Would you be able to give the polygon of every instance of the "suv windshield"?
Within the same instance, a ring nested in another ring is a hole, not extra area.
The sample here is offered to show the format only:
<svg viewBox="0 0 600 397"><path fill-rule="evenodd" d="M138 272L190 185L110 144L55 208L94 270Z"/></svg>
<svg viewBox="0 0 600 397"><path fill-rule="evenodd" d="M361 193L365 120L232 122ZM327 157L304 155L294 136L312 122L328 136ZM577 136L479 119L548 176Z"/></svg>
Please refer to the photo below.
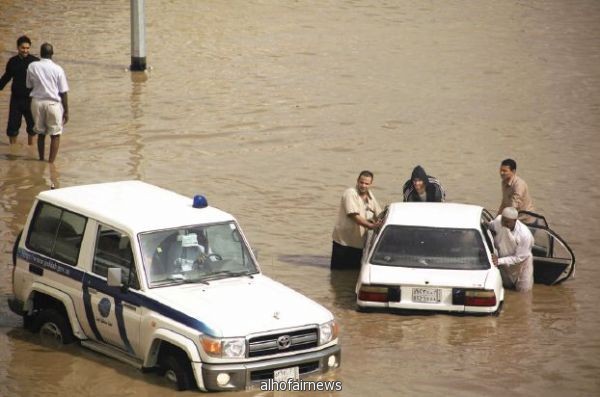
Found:
<svg viewBox="0 0 600 397"><path fill-rule="evenodd" d="M139 239L143 257L145 271L151 287L163 286L181 283L201 283L216 279L257 273L257 269L250 255L247 247L234 222L220 224L204 225L196 225L173 229L144 233L139 235Z"/></svg>
<svg viewBox="0 0 600 397"><path fill-rule="evenodd" d="M385 228L379 241L371 257L370 262L377 265L403 267L449 269L467 270L488 269L490 266L482 240L478 231L473 229L430 228L426 227L403 226L392 225Z"/></svg>

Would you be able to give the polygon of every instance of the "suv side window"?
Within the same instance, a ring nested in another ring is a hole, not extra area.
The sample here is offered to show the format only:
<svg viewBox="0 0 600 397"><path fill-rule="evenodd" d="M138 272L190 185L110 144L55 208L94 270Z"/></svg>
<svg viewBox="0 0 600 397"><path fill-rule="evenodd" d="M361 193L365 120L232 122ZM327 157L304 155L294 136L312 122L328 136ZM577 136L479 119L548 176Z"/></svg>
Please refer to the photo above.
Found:
<svg viewBox="0 0 600 397"><path fill-rule="evenodd" d="M96 245L92 269L94 273L106 278L108 273L108 268L118 267L122 269L122 284L135 289L139 289L139 282L134 262L130 239L127 235L108 226L100 225L98 229Z"/></svg>
<svg viewBox="0 0 600 397"><path fill-rule="evenodd" d="M55 206L44 202L40 202L37 207L30 227L26 246L35 251L76 267L83 236L87 220L87 218Z"/></svg>

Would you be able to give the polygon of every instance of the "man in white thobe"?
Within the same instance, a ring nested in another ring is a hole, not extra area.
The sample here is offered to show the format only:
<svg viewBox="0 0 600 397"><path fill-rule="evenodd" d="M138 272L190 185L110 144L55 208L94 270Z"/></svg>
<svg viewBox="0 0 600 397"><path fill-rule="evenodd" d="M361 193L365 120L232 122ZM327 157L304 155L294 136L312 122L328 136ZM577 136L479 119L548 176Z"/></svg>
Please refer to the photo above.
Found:
<svg viewBox="0 0 600 397"><path fill-rule="evenodd" d="M489 227L490 231L494 234L494 244L498 252L498 256L493 255L492 259L494 264L499 268L505 288L511 288L523 292L531 290L533 286L533 262L532 249L534 241L533 236L528 227L518 220L518 211L513 207L506 207L497 218L490 222Z"/></svg>

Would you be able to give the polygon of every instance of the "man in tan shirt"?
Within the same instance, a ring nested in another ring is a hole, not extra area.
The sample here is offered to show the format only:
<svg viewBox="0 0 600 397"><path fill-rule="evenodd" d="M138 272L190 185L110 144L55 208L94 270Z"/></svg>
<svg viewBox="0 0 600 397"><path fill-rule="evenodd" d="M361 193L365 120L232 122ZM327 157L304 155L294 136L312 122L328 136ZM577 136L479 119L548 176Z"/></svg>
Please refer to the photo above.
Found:
<svg viewBox="0 0 600 397"><path fill-rule="evenodd" d="M513 207L520 211L535 211L532 200L529 194L527 183L521 178L516 175L516 171L517 167L516 162L512 159L504 159L501 164L500 171L502 195L502 200L497 214L501 214L505 207Z"/></svg>
<svg viewBox="0 0 600 397"><path fill-rule="evenodd" d="M361 259L366 237L367 230L372 229L378 226L377 217L382 211L377 201L370 190L373 179L373 173L365 170L360 173L355 187L346 189L343 194L338 213L338 219L332 234L333 243L331 261L331 268L335 269L360 267Z"/></svg>

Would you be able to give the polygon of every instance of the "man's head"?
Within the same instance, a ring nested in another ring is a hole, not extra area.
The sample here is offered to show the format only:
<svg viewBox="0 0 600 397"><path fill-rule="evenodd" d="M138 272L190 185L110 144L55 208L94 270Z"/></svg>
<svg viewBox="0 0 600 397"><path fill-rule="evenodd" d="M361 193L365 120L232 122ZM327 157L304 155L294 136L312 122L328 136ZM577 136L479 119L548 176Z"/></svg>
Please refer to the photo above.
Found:
<svg viewBox="0 0 600 397"><path fill-rule="evenodd" d="M364 170L360 172L360 173L357 180L357 187L356 185L357 191L361 194L369 193L368 192L368 190L372 183L373 179L373 173L367 170Z"/></svg>
<svg viewBox="0 0 600 397"><path fill-rule="evenodd" d="M17 40L17 45L18 55L22 58L26 58L29 54L31 45L31 41L27 36L23 35L24 36L20 36Z"/></svg>
<svg viewBox="0 0 600 397"><path fill-rule="evenodd" d="M40 52L40 56L43 58L51 59L53 55L53 46L49 43L44 43L41 45Z"/></svg>
<svg viewBox="0 0 600 397"><path fill-rule="evenodd" d="M414 187L419 194L422 194L425 190L428 180L427 175L423 167L419 165L413 169L411 176L411 180Z"/></svg>
<svg viewBox="0 0 600 397"><path fill-rule="evenodd" d="M512 159L506 159L501 162L500 171L500 175L502 180L504 181L508 181L515 175L517 167L516 162Z"/></svg>
<svg viewBox="0 0 600 397"><path fill-rule="evenodd" d="M518 212L516 208L512 207L506 207L502 212L501 225L511 230L514 230L518 216Z"/></svg>

